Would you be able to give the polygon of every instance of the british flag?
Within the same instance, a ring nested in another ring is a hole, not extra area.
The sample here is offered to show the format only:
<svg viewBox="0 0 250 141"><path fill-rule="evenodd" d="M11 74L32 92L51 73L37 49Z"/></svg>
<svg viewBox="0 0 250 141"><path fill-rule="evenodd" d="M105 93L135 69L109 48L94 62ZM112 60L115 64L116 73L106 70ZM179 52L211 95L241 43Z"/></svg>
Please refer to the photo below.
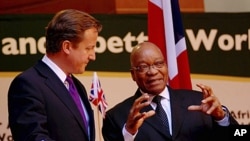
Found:
<svg viewBox="0 0 250 141"><path fill-rule="evenodd" d="M179 5L179 0L148 0L148 36L149 40L159 46L163 53L166 59L168 65L169 81L169 85L173 88L181 88L192 89L189 65L185 39L180 10Z"/></svg>
<svg viewBox="0 0 250 141"><path fill-rule="evenodd" d="M101 87L101 85L96 72L94 72L93 77L92 83L91 85L91 89L89 99L90 103L91 102L96 106L98 106L98 109L102 115L103 118L105 118L105 115L108 104L107 104L104 93Z"/></svg>

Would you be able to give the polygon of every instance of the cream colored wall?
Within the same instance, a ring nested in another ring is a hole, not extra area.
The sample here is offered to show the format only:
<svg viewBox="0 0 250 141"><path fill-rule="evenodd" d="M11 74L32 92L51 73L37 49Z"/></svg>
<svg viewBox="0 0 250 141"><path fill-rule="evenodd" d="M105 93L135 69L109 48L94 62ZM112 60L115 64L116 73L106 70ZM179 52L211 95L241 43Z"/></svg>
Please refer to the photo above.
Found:
<svg viewBox="0 0 250 141"><path fill-rule="evenodd" d="M204 0L205 7L205 11L208 12L250 12L250 1L248 0Z"/></svg>

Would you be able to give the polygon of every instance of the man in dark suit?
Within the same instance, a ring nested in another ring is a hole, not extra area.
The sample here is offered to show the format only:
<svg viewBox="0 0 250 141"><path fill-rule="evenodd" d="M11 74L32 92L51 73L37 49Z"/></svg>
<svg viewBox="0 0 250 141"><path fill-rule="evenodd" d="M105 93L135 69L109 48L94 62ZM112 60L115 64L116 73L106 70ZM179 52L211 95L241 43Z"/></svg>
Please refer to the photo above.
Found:
<svg viewBox="0 0 250 141"><path fill-rule="evenodd" d="M106 112L106 116L103 122L103 126L102 131L104 140L107 141L185 141L213 141L222 138L222 140L228 140L228 127L233 124L238 124L236 120L230 115L226 107L222 106L210 87L200 84L196 85L201 88L202 92L191 90L176 90L171 88L167 85L168 77L168 69L164 58L159 48L154 44L150 42L143 42L136 46L133 50L130 57L131 67L131 74L133 79L139 87L134 96L129 97ZM160 102L156 100L160 98Z"/></svg>
<svg viewBox="0 0 250 141"><path fill-rule="evenodd" d="M46 28L46 53L42 59L38 61L35 65L17 76L12 82L9 89L8 98L9 124L14 141L95 141L95 128L93 111L89 102L85 88L78 79L71 74L80 74L84 72L88 63L95 60L95 53L94 49L96 45L98 35L102 28L102 27L98 20L86 13L81 11L71 9L67 9L59 12L55 15ZM74 93L72 91L71 85L75 89ZM70 94L74 94L75 98Z"/></svg>

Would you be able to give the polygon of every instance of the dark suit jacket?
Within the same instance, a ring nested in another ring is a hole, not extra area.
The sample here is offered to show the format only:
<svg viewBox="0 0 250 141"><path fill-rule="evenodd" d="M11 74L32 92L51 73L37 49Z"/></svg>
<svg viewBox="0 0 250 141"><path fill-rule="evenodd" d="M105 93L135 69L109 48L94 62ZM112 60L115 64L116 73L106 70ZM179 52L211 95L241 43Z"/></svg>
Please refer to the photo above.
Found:
<svg viewBox="0 0 250 141"><path fill-rule="evenodd" d="M201 92L188 90L174 90L168 87L170 95L170 99L172 118L172 136L166 134L163 129L164 129L163 125L159 121L155 115L145 120L141 127L140 127L134 141L171 141L169 140L178 141L204 141L215 140L222 135L223 141L229 138L224 134L228 132L228 128L218 126L212 118L212 117L205 114L201 112L195 111L188 111L188 106L195 104L199 105L201 102L203 96ZM104 141L123 141L122 129L126 121L131 107L133 103L141 94L138 89L135 95L125 100L117 105L111 109L106 113L106 117L103 122L103 126L102 130ZM152 110L151 105L141 110L142 112ZM231 124L237 124L236 120L230 116L230 120Z"/></svg>
<svg viewBox="0 0 250 141"><path fill-rule="evenodd" d="M54 140L59 141L89 141L85 127L79 111L78 110L66 87L57 76L46 64L41 61L37 61L39 62L34 66L25 71L16 77L12 82L9 89L8 96L9 123L12 134L15 141L50 141ZM94 120L93 111L89 102L85 88L74 76L73 79L78 90L85 107L86 107L89 116L90 134L90 141L94 141L95 137Z"/></svg>

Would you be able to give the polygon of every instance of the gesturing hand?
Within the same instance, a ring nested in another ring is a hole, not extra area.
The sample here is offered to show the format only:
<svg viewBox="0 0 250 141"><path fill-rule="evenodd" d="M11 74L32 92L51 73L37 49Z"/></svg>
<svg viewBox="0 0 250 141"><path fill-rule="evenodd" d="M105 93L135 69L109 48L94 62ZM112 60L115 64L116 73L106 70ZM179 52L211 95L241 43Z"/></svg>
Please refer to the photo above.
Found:
<svg viewBox="0 0 250 141"><path fill-rule="evenodd" d="M202 84L197 84L198 87L202 90L203 94L203 100L201 101L201 105L192 105L188 107L188 110L192 110L201 111L212 116L215 120L220 120L224 118L225 114L225 112L223 110L219 100L213 93L212 89L208 86L206 86Z"/></svg>
<svg viewBox="0 0 250 141"><path fill-rule="evenodd" d="M133 104L132 108L130 109L130 113L129 113L125 128L129 133L133 135L137 132L139 128L143 123L145 119L154 115L155 113L155 111L153 110L149 110L151 111L140 113L141 109L149 105L150 105L149 96L148 94L144 94L137 99L135 101Z"/></svg>

